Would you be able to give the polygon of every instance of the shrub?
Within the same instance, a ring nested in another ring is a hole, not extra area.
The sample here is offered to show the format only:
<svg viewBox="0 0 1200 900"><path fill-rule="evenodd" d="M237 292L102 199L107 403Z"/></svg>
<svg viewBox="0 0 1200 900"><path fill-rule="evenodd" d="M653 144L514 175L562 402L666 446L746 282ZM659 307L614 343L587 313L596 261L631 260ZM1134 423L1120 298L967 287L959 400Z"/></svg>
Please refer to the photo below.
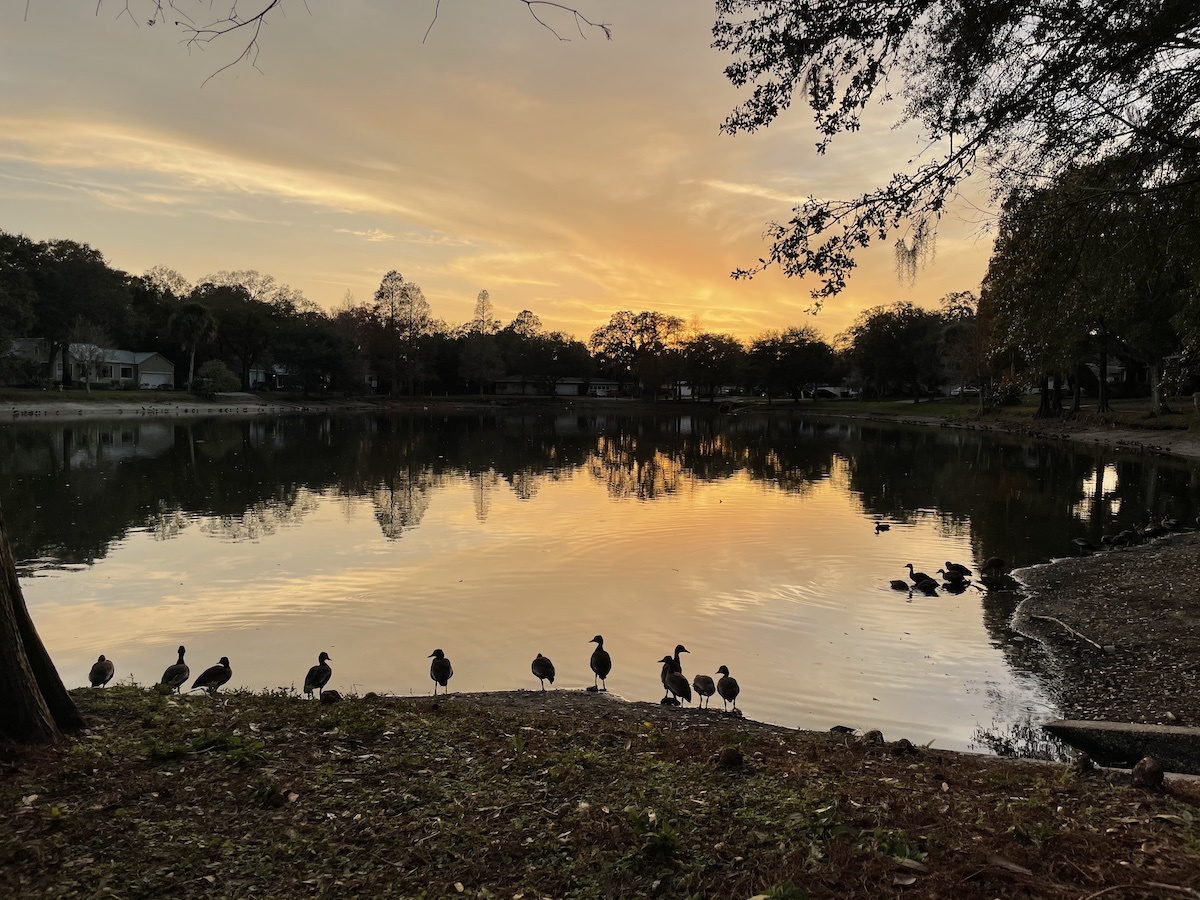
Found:
<svg viewBox="0 0 1200 900"><path fill-rule="evenodd" d="M221 360L210 360L201 365L191 387L192 392L203 396L220 392L235 391L240 388L240 379Z"/></svg>

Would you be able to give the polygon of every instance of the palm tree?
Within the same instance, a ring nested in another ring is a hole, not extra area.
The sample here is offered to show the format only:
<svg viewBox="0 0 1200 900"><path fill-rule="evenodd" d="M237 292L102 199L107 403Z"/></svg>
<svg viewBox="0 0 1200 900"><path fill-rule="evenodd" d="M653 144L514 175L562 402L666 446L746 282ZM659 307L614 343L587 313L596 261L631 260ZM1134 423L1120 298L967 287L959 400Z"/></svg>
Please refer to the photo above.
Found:
<svg viewBox="0 0 1200 900"><path fill-rule="evenodd" d="M168 323L171 334L189 353L189 362L187 383L190 387L193 380L195 355L198 345L210 340L216 335L218 323L206 306L194 301L185 304L172 314Z"/></svg>

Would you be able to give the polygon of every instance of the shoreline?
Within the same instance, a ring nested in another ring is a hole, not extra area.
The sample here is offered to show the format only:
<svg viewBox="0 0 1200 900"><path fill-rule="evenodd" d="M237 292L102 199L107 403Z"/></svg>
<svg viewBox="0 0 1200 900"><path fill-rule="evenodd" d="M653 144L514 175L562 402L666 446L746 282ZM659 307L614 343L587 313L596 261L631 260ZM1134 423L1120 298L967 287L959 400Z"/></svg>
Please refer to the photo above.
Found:
<svg viewBox="0 0 1200 900"><path fill-rule="evenodd" d="M1009 623L1015 631L1038 642L1047 654L1055 674L1045 684L1063 717L1163 724L1200 724L1200 613L1188 614L1186 586L1200 583L1200 536L1179 535L1124 550L1102 552L1091 557L1061 559L1019 571L1023 596ZM632 414L720 414L719 405L691 402L529 398L429 398L300 402L233 393L213 401L135 396L85 402L53 399L0 404L0 422L55 423L89 419L166 419L419 412L500 413L507 411L615 411ZM1104 446L1118 452L1164 454L1183 459L1200 459L1200 440L1190 431L1098 427L1087 421L1013 423L1002 419L978 420L927 414L885 414L841 408L814 408L782 404L754 406L738 415L800 415L831 419L856 419L923 428L934 427L983 431L1025 440L1064 441L1090 446ZM1051 621L1033 619L1038 615L1053 618L1113 652L1098 652Z"/></svg>
<svg viewBox="0 0 1200 900"><path fill-rule="evenodd" d="M212 401L189 396L185 399L135 393L101 398L98 391L85 400L60 396L0 401L0 424L49 422L101 418L189 418L316 414L398 413L433 410L467 412L560 410L618 411L633 414L690 414L722 415L721 404L685 401L650 401L625 399L514 397L386 397L345 400L274 398L243 392L225 394ZM882 413L828 405L825 400L820 407L786 402L737 407L735 415L801 415L813 417L858 420L913 426L950 428L1009 435L1023 439L1108 447L1119 452L1156 454L1200 460L1200 433L1184 428L1142 428L1098 422L1089 416L1052 420L1012 420L967 414L960 410L924 414L914 407L913 412Z"/></svg>
<svg viewBox="0 0 1200 900"><path fill-rule="evenodd" d="M1013 572L1025 595L1010 622L1016 631L1039 642L1047 650L1057 674L1047 686L1065 719L1094 719L1157 725L1200 725L1200 606L1196 605L1194 587L1200 578L1200 532L1185 532L1158 538L1140 546L1099 552L1091 556L1059 559Z"/></svg>

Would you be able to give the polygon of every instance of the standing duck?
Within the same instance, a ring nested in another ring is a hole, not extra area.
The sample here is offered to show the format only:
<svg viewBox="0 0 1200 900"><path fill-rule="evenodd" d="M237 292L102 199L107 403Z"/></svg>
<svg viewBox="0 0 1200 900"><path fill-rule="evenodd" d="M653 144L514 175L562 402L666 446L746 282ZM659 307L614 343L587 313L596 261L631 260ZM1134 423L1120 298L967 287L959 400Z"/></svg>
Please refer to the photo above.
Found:
<svg viewBox="0 0 1200 900"><path fill-rule="evenodd" d="M675 646L674 657L664 657L661 678L665 691L664 701L668 700L672 692L668 686L668 678L671 673L675 673L682 674L682 668L680 658L680 654L689 652L681 643Z"/></svg>
<svg viewBox="0 0 1200 900"><path fill-rule="evenodd" d="M723 665L716 672L722 675L716 685L716 691L722 697L723 703L723 708L726 702L732 703L733 710L737 711L736 700L740 692L740 687L737 681L730 674L727 666Z"/></svg>
<svg viewBox="0 0 1200 900"><path fill-rule="evenodd" d="M327 661L332 658L323 650L319 655L317 664L309 669L304 682L304 693L308 695L311 700L312 691L317 690L319 695L323 694L324 688L331 678L332 671Z"/></svg>
<svg viewBox="0 0 1200 900"><path fill-rule="evenodd" d="M433 659L430 669L430 677L435 683L434 696L437 697L437 689L439 685L446 689L445 693L448 693L448 681L454 674L450 660L446 657L441 649L436 649L428 658Z"/></svg>
<svg viewBox="0 0 1200 900"><path fill-rule="evenodd" d="M541 691L545 691L544 683L547 679L553 685L555 677L555 669L551 660L539 653L532 663L531 668L533 675L538 678L541 685Z"/></svg>
<svg viewBox="0 0 1200 900"><path fill-rule="evenodd" d="M716 691L714 680L710 676L702 674L697 674L694 679L692 686L697 695L700 708L707 708L706 699L710 698Z"/></svg>
<svg viewBox="0 0 1200 900"><path fill-rule="evenodd" d="M210 667L202 672L193 683L191 689L204 688L211 694L215 694L219 688L230 680L232 676L232 670L228 658L223 656L216 665Z"/></svg>
<svg viewBox="0 0 1200 900"><path fill-rule="evenodd" d="M174 690L178 693L190 675L190 669L184 660L185 648L182 644L178 649L178 659L176 663L170 666L164 671L160 684L165 685Z"/></svg>
<svg viewBox="0 0 1200 900"><path fill-rule="evenodd" d="M89 674L89 680L92 687L101 687L107 684L114 676L115 671L113 662L101 654L91 668Z"/></svg>
<svg viewBox="0 0 1200 900"><path fill-rule="evenodd" d="M692 700L692 690L686 678L681 672L673 670L674 660L669 656L664 656L660 662L664 664L664 684L669 694L690 704Z"/></svg>
<svg viewBox="0 0 1200 900"><path fill-rule="evenodd" d="M962 564L946 561L945 566L945 571L957 573L965 577L969 577L973 574L971 569Z"/></svg>
<svg viewBox="0 0 1200 900"><path fill-rule="evenodd" d="M590 666L595 675L595 684L593 691L606 691L606 677L611 672L612 664L610 655L603 647L604 640L602 635L596 635L590 642L598 644L590 658Z"/></svg>

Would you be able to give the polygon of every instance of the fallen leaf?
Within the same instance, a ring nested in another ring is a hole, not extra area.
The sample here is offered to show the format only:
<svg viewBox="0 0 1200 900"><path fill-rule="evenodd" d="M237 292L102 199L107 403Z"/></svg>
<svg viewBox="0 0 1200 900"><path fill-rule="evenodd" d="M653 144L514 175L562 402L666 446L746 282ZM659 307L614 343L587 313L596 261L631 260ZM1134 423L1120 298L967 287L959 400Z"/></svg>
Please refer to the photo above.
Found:
<svg viewBox="0 0 1200 900"><path fill-rule="evenodd" d="M910 875L896 875L893 880L893 884L897 886L910 886L916 883L916 876Z"/></svg>
<svg viewBox="0 0 1200 900"><path fill-rule="evenodd" d="M901 857L889 857L893 862L902 867L924 873L930 872L928 866L917 860Z"/></svg>
<svg viewBox="0 0 1200 900"><path fill-rule="evenodd" d="M988 863L999 867L1013 873L1028 876L1034 875L1032 871L1003 857L998 854L993 854L988 857Z"/></svg>

